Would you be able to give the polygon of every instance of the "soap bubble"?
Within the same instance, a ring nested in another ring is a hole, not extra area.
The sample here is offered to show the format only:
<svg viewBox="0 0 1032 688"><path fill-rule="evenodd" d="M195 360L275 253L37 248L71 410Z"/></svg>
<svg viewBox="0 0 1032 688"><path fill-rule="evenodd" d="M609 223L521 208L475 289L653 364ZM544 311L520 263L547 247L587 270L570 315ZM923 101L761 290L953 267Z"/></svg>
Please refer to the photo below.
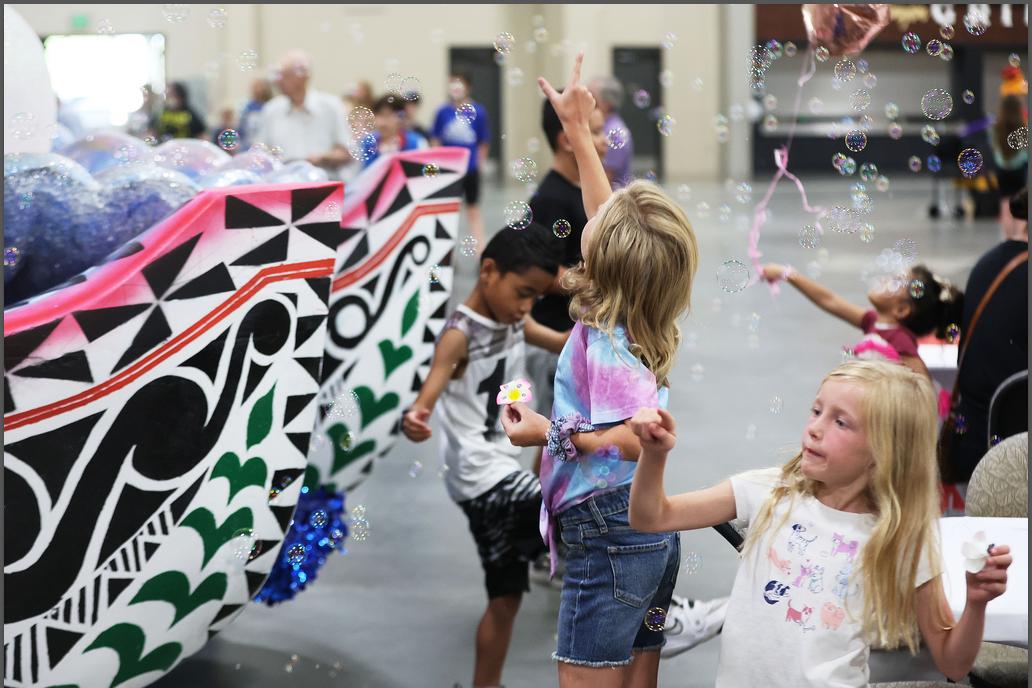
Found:
<svg viewBox="0 0 1032 688"><path fill-rule="evenodd" d="M683 567L686 574L693 575L701 569L702 563L702 558L700 554L693 551L688 551L683 560Z"/></svg>
<svg viewBox="0 0 1032 688"><path fill-rule="evenodd" d="M466 236L461 240L460 249L461 255L465 257L472 257L476 255L477 251L477 240L472 236Z"/></svg>
<svg viewBox="0 0 1032 688"><path fill-rule="evenodd" d="M806 225L800 229L798 234L799 244L805 248L813 249L819 247L821 242L819 233L817 229L814 225Z"/></svg>
<svg viewBox="0 0 1032 688"><path fill-rule="evenodd" d="M429 267L428 274L428 279L431 284L440 284L442 273L442 268L439 264L435 264Z"/></svg>
<svg viewBox="0 0 1032 688"><path fill-rule="evenodd" d="M422 474L423 470L423 464L417 460L413 461L409 468L408 473L409 476L414 479L418 477Z"/></svg>
<svg viewBox="0 0 1032 688"><path fill-rule="evenodd" d="M617 127L609 130L606 135L608 144L610 148L616 150L621 149L626 146L629 136L627 130L621 127Z"/></svg>
<svg viewBox="0 0 1032 688"><path fill-rule="evenodd" d="M769 406L769 410L771 414L776 415L780 414L783 409L783 401L781 397L776 395L771 398Z"/></svg>
<svg viewBox="0 0 1032 688"><path fill-rule="evenodd" d="M660 632L664 630L667 615L666 610L660 607L653 607L647 610L644 620L645 627L651 631Z"/></svg>
<svg viewBox="0 0 1032 688"><path fill-rule="evenodd" d="M543 43L547 41L549 34L547 28L541 26L534 28L533 35L534 41L538 43Z"/></svg>
<svg viewBox="0 0 1032 688"><path fill-rule="evenodd" d="M348 119L351 130L356 137L372 132L375 126L375 116L371 109L364 106L356 106L348 113Z"/></svg>
<svg viewBox="0 0 1032 688"><path fill-rule="evenodd" d="M406 76L400 81L398 92L405 101L415 101L419 99L421 95L421 82L416 76Z"/></svg>
<svg viewBox="0 0 1032 688"><path fill-rule="evenodd" d="M890 102L886 104L884 110L886 118L892 120L896 119L899 115L899 109L898 105L894 102Z"/></svg>
<svg viewBox="0 0 1032 688"><path fill-rule="evenodd" d="M941 161L939 157L935 155L931 155L927 157L925 164L928 170L934 173L940 171L941 167Z"/></svg>
<svg viewBox="0 0 1032 688"><path fill-rule="evenodd" d="M512 165L512 171L514 176L518 181L526 183L532 182L538 177L538 165L534 159L527 157L523 157L514 161Z"/></svg>
<svg viewBox="0 0 1032 688"><path fill-rule="evenodd" d="M911 156L908 160L908 165L909 169L913 172L918 172L921 170L922 164L921 158L915 155L916 156Z"/></svg>
<svg viewBox="0 0 1032 688"><path fill-rule="evenodd" d="M326 526L329 521L329 517L327 511L323 509L317 509L310 514L309 519L309 524L315 528L321 528Z"/></svg>
<svg viewBox="0 0 1032 688"><path fill-rule="evenodd" d="M863 76L863 82L866 87L870 89L876 87L878 81L877 76L873 73L869 73Z"/></svg>
<svg viewBox="0 0 1032 688"><path fill-rule="evenodd" d="M559 238L566 238L572 233L572 226L570 222L564 219L559 219L554 222L552 227L554 235Z"/></svg>
<svg viewBox="0 0 1032 688"><path fill-rule="evenodd" d="M752 188L750 184L746 182L740 182L735 188L735 197L737 201L742 204L746 204L749 203L752 197Z"/></svg>
<svg viewBox="0 0 1032 688"><path fill-rule="evenodd" d="M925 47L927 54L931 56L939 56L942 50L943 46L942 42L936 39L932 39L928 41Z"/></svg>
<svg viewBox="0 0 1032 688"><path fill-rule="evenodd" d="M34 114L30 112L19 112L12 115L8 125L8 130L13 138L21 140L25 140L33 137L36 133L37 125L36 118Z"/></svg>
<svg viewBox="0 0 1032 688"><path fill-rule="evenodd" d="M903 49L908 53L913 54L917 53L920 49L921 45L921 39L915 32L906 32L902 37L901 41Z"/></svg>
<svg viewBox="0 0 1032 688"><path fill-rule="evenodd" d="M930 124L925 124L921 130L921 136L922 140L929 144L934 146L940 144L940 136L936 128Z"/></svg>
<svg viewBox="0 0 1032 688"><path fill-rule="evenodd" d="M17 247L6 247L4 251L4 267L16 267L20 259L20 249Z"/></svg>
<svg viewBox="0 0 1032 688"><path fill-rule="evenodd" d="M726 293L736 293L742 291L748 285L750 274L748 268L744 264L737 260L732 259L724 262L717 271L717 278L718 286Z"/></svg>
<svg viewBox="0 0 1032 688"><path fill-rule="evenodd" d="M871 223L867 222L861 226L859 234L861 242L866 243L870 243L873 241L875 233L875 226Z"/></svg>
<svg viewBox="0 0 1032 688"><path fill-rule="evenodd" d="M964 103L968 104L972 104L975 100L975 96L974 92L968 89L962 92L962 99Z"/></svg>
<svg viewBox="0 0 1032 688"><path fill-rule="evenodd" d="M947 24L940 27L940 36L945 40L951 40L954 36L955 30L953 24Z"/></svg>
<svg viewBox="0 0 1032 688"><path fill-rule="evenodd" d="M892 251L899 256L906 262L912 262L917 259L918 252L917 245L914 239L906 238L895 241Z"/></svg>
<svg viewBox="0 0 1032 688"><path fill-rule="evenodd" d="M983 162L983 156L979 150L972 148L966 148L960 152L956 161L964 177L973 177L982 168Z"/></svg>
<svg viewBox="0 0 1032 688"><path fill-rule="evenodd" d="M510 32L501 32L494 38L494 48L499 54L506 55L510 54L515 43L515 38Z"/></svg>
<svg viewBox="0 0 1032 688"><path fill-rule="evenodd" d="M876 189L880 192L887 192L890 186L890 181L888 177L884 175L879 175L876 181Z"/></svg>
<svg viewBox="0 0 1032 688"><path fill-rule="evenodd" d="M858 89L851 94L850 99L850 104L853 110L860 112L866 109L871 103L871 93L865 89Z"/></svg>
<svg viewBox="0 0 1032 688"><path fill-rule="evenodd" d="M946 337L946 341L949 343L956 343L960 336L961 332L959 325L953 323L948 325L945 331Z"/></svg>
<svg viewBox="0 0 1032 688"><path fill-rule="evenodd" d="M856 66L849 58L844 58L835 65L834 70L835 77L843 81L848 81L854 78L856 74Z"/></svg>
<svg viewBox="0 0 1032 688"><path fill-rule="evenodd" d="M227 22L227 14L225 9L221 7L216 7L209 11L207 17L207 22L210 27L214 29L219 29L224 28Z"/></svg>
<svg viewBox="0 0 1032 688"><path fill-rule="evenodd" d="M635 106L640 109L647 109L651 103L651 97L648 91L644 89L639 89L632 95L632 100Z"/></svg>
<svg viewBox="0 0 1032 688"><path fill-rule="evenodd" d="M827 61L830 57L830 51L826 47L822 46L818 46L815 50L815 56L818 61L823 63Z"/></svg>
<svg viewBox="0 0 1032 688"><path fill-rule="evenodd" d="M700 219L704 219L709 217L710 208L709 204L705 201L699 201L696 206L696 213Z"/></svg>
<svg viewBox="0 0 1032 688"><path fill-rule="evenodd" d="M233 129L226 129L218 135L217 140L220 147L227 151L237 149L239 145L239 135L237 131Z"/></svg>
<svg viewBox="0 0 1032 688"><path fill-rule="evenodd" d="M791 41L787 41L784 45L784 54L788 57L794 57L797 53L797 47L795 43Z"/></svg>
<svg viewBox="0 0 1032 688"><path fill-rule="evenodd" d="M783 54L783 46L781 42L776 39L771 39L766 42L765 47L774 59L780 58Z"/></svg>
<svg viewBox="0 0 1032 688"><path fill-rule="evenodd" d="M517 200L509 203L505 206L504 213L506 224L509 228L516 230L523 230L531 223L533 216L530 206L524 201Z"/></svg>
<svg viewBox="0 0 1032 688"><path fill-rule="evenodd" d="M943 61L949 61L953 59L954 55L954 51L951 45L944 43L942 51L939 56Z"/></svg>
<svg viewBox="0 0 1032 688"><path fill-rule="evenodd" d="M240 70L246 72L253 71L258 66L259 56L256 50L248 49L239 53L237 63Z"/></svg>
<svg viewBox="0 0 1032 688"><path fill-rule="evenodd" d="M678 37L675 33L669 32L664 35L662 42L663 47L667 49L672 49L676 45Z"/></svg>
<svg viewBox="0 0 1032 688"><path fill-rule="evenodd" d="M467 124L471 124L476 119L477 115L475 106L472 104L467 102L461 104L455 108L455 118Z"/></svg>
<svg viewBox="0 0 1032 688"><path fill-rule="evenodd" d="M913 299L922 299L925 293L925 284L920 279L915 279L910 281L908 290L910 295Z"/></svg>
<svg viewBox="0 0 1032 688"><path fill-rule="evenodd" d="M286 558L289 564L296 566L300 565L305 560L306 550L305 546L300 543L295 543L288 548L286 552Z"/></svg>
<svg viewBox="0 0 1032 688"><path fill-rule="evenodd" d="M839 173L844 176L850 176L856 172L857 166L855 159L847 156L840 166L838 166Z"/></svg>
<svg viewBox="0 0 1032 688"><path fill-rule="evenodd" d="M951 95L943 89L936 88L930 90L925 93L921 100L921 106L922 110L927 117L934 120L941 120L946 118L952 110L953 106L953 100Z"/></svg>
<svg viewBox="0 0 1032 688"><path fill-rule="evenodd" d="M808 102L808 108L812 114L820 114L823 110L823 102L820 98L816 97L812 97Z"/></svg>
<svg viewBox="0 0 1032 688"><path fill-rule="evenodd" d="M664 114L657 121L657 129L663 136L668 136L672 133L673 129L676 124L676 120L669 114Z"/></svg>
<svg viewBox="0 0 1032 688"><path fill-rule="evenodd" d="M988 18L979 13L969 10L963 20L964 27L970 34L977 37L983 35L989 27Z"/></svg>
<svg viewBox="0 0 1032 688"><path fill-rule="evenodd" d="M1028 147L1028 130L1027 126L1022 126L1009 133L1006 140L1009 147L1016 150L1024 149Z"/></svg>
<svg viewBox="0 0 1032 688"><path fill-rule="evenodd" d="M677 187L677 192L678 198L682 203L686 202L690 200L692 195L692 191L690 186L686 184L682 184Z"/></svg>
<svg viewBox="0 0 1032 688"><path fill-rule="evenodd" d="M164 19L170 23L184 23L190 14L190 4L163 4L161 12Z"/></svg>
<svg viewBox="0 0 1032 688"><path fill-rule="evenodd" d="M763 123L763 127L764 131L769 133L773 132L777 129L779 122L777 116L773 114L769 114L764 117Z"/></svg>
<svg viewBox="0 0 1032 688"><path fill-rule="evenodd" d="M701 382L704 378L705 373L705 369L703 365L698 363L692 365L690 369L690 373L691 379L695 382Z"/></svg>
<svg viewBox="0 0 1032 688"><path fill-rule="evenodd" d="M1011 67L1019 68L1021 64L1021 60L1020 56L1016 53L1011 53L1008 57L1008 61Z"/></svg>
<svg viewBox="0 0 1032 688"><path fill-rule="evenodd" d="M113 35L115 31L114 27L111 21L107 19L102 19L98 22L96 30L98 34L103 35Z"/></svg>
<svg viewBox="0 0 1032 688"><path fill-rule="evenodd" d="M440 172L440 168L438 164L433 162L429 162L424 164L422 168L422 175L427 178L435 178Z"/></svg>
<svg viewBox="0 0 1032 688"><path fill-rule="evenodd" d="M667 69L660 72L659 77L659 81L661 85L665 88L671 88L674 83L674 76L672 70Z"/></svg>
<svg viewBox="0 0 1032 688"><path fill-rule="evenodd" d="M887 132L890 138L894 140L898 140L902 137L903 133L903 129L901 125L897 122L893 122L888 126Z"/></svg>
<svg viewBox="0 0 1032 688"><path fill-rule="evenodd" d="M776 96L772 94L769 94L763 97L763 105L764 109L768 111L772 111L776 109L778 104L778 101Z"/></svg>
<svg viewBox="0 0 1032 688"><path fill-rule="evenodd" d="M345 420L356 417L359 412L360 406L360 402L356 393L352 390L345 390L337 395L333 400L326 412L326 417L335 420Z"/></svg>
<svg viewBox="0 0 1032 688"><path fill-rule="evenodd" d="M853 130L845 135L845 146L849 151L857 153L862 151L867 146L867 136L862 130Z"/></svg>

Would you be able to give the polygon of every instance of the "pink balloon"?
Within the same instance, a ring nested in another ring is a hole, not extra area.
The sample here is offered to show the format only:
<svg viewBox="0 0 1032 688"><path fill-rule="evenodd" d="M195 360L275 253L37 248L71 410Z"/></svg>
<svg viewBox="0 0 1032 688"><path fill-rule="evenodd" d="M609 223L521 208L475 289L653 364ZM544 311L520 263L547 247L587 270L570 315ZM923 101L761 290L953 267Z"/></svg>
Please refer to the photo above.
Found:
<svg viewBox="0 0 1032 688"><path fill-rule="evenodd" d="M832 56L859 54L890 20L889 4L802 4L802 10L804 22L809 42L813 47L822 46L828 49Z"/></svg>

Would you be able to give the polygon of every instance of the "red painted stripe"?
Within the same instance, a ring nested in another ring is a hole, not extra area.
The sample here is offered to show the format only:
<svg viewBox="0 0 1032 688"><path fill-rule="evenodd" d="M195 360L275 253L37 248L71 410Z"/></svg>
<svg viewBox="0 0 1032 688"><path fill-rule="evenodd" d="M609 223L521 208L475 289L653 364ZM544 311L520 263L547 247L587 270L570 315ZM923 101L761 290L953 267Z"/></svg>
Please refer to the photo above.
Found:
<svg viewBox="0 0 1032 688"><path fill-rule="evenodd" d="M423 204L416 206L391 237L374 255L361 265L341 275L334 280L331 288L331 292L336 292L362 279L379 266L404 238L417 219L423 216L458 212L461 206L459 201L433 204Z"/></svg>
<svg viewBox="0 0 1032 688"><path fill-rule="evenodd" d="M324 277L333 274L334 259L326 259L271 267L262 270L218 306L181 333L113 377L76 395L39 407L22 412L10 414L4 418L4 430L13 430L77 408L119 390L149 371L196 339L243 305L268 284L284 280Z"/></svg>

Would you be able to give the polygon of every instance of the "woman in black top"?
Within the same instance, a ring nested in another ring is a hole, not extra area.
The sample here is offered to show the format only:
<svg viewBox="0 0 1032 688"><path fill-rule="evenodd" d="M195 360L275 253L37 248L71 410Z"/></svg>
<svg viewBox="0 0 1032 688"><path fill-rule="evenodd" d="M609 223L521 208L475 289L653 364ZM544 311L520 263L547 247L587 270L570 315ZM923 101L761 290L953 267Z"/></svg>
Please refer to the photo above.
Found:
<svg viewBox="0 0 1032 688"><path fill-rule="evenodd" d="M185 86L180 82L173 82L168 87L166 94L164 108L155 120L153 127L155 134L159 140L163 141L175 138L203 138L206 130L206 125L203 119L192 107L189 102Z"/></svg>

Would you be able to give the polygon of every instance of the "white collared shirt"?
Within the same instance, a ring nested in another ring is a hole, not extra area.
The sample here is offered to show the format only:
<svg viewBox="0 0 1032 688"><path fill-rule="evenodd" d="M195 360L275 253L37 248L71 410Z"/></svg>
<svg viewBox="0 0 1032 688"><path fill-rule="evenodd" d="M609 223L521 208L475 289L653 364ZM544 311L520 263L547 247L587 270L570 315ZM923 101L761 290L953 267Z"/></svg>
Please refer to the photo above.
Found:
<svg viewBox="0 0 1032 688"><path fill-rule="evenodd" d="M351 132L345 116L343 104L338 97L308 88L302 107L294 107L289 98L284 95L277 96L267 103L261 111L258 128L253 140L271 147L277 146L282 149L284 161L306 159L310 156L327 154L335 145L348 147L351 141Z"/></svg>

